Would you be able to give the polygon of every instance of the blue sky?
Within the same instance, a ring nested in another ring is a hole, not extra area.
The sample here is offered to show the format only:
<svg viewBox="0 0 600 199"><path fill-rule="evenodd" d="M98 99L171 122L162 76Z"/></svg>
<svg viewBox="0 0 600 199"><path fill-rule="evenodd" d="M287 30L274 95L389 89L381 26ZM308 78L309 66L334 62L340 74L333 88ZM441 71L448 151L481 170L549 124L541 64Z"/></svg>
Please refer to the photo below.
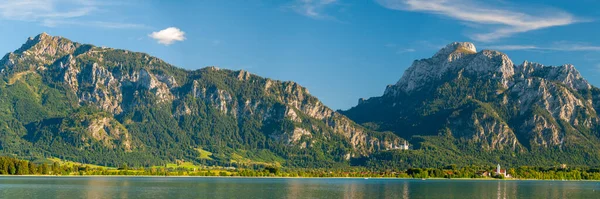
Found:
<svg viewBox="0 0 600 199"><path fill-rule="evenodd" d="M394 84L415 59L428 58L443 46L454 41L473 41L478 49L494 49L506 52L516 64L527 60L549 65L573 64L593 85L600 86L600 8L600 2L590 0L568 1L536 0L518 1L496 0L481 1L471 0L284 0L234 0L162 1L38 0L0 0L0 36L2 42L0 53L7 53L16 49L30 37L42 32L65 37L79 42L149 53L177 66L190 69L212 66L237 70L243 69L255 74L275 79L297 81L333 109L346 109L356 105L359 98L381 96L387 84Z"/></svg>

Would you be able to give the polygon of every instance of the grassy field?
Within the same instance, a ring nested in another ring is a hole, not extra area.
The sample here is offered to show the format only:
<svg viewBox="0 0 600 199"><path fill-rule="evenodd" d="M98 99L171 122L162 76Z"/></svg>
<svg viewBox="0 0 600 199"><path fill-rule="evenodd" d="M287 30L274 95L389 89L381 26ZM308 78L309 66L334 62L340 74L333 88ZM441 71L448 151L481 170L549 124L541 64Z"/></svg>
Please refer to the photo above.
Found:
<svg viewBox="0 0 600 199"><path fill-rule="evenodd" d="M205 150L201 148L196 148L196 150L200 153L200 157L199 158L201 159L212 160L211 155L212 157L213 153Z"/></svg>
<svg viewBox="0 0 600 199"><path fill-rule="evenodd" d="M63 165L69 166L70 167L77 166L81 166L93 168L104 169L108 170L115 169L115 170L118 168L112 167L107 167L98 165L90 164L85 164L77 162L62 160L58 158L50 158L46 159L53 163L56 162L62 166Z"/></svg>
<svg viewBox="0 0 600 199"><path fill-rule="evenodd" d="M13 84L17 81L21 79L23 77L29 74L36 73L33 71L23 71L25 72L20 72L15 74L9 79L8 84L8 85L12 85Z"/></svg>

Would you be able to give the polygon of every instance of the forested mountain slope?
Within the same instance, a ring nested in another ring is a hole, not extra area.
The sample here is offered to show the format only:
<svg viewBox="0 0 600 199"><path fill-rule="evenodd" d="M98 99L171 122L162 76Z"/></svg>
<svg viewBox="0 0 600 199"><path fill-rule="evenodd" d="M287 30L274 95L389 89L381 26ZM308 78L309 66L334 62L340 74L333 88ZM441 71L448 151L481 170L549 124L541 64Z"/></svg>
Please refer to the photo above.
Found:
<svg viewBox="0 0 600 199"><path fill-rule="evenodd" d="M342 115L325 106L305 88L293 82L284 82L260 77L244 71L233 71L210 67L191 71L178 68L146 54L77 43L61 37L54 37L44 33L29 39L21 48L3 57L0 62L0 152L5 154L28 158L57 157L73 161L103 165L120 165L124 163L140 166L158 165L179 160L210 164L236 164L240 165L277 164L294 167L301 166L330 166L348 161L353 157L368 156L374 152L391 149L399 145L402 139L390 133L381 133L363 128Z"/></svg>

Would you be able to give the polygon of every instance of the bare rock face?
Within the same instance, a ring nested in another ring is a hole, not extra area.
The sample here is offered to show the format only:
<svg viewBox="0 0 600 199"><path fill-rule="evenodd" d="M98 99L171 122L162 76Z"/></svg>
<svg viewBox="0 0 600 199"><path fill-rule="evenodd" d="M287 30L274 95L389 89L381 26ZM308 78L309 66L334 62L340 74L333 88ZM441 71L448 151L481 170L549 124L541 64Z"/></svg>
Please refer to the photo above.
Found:
<svg viewBox="0 0 600 199"><path fill-rule="evenodd" d="M310 95L307 89L302 87L294 82L283 82L285 96L282 101L286 104L295 108L301 111L305 114L311 117L319 119L323 119L332 115L333 111L326 107L319 101L315 98Z"/></svg>
<svg viewBox="0 0 600 199"><path fill-rule="evenodd" d="M588 81L583 78L573 65L568 64L556 67L542 65L542 64L525 61L525 62L518 66L516 66L516 72L517 70L522 78L526 78L537 77L545 79L551 81L557 81L575 90L588 89L592 88Z"/></svg>
<svg viewBox="0 0 600 199"><path fill-rule="evenodd" d="M478 74L500 79L505 87L509 87L509 82L514 74L514 65L507 55L497 51L485 50L477 53L475 46L471 43L465 42L456 42L448 45L435 54L432 58L427 59L417 60L407 69L401 79L394 85L387 87L384 94L393 96L401 92L410 93L429 85L433 82L438 81L445 75L456 71L463 70L469 73Z"/></svg>
<svg viewBox="0 0 600 199"><path fill-rule="evenodd" d="M132 142L129 134L126 128L117 121L111 118L105 117L101 118L94 119L88 123L90 123L87 129L92 138L102 143L109 148L122 147L127 151L131 151L133 148Z"/></svg>
<svg viewBox="0 0 600 199"><path fill-rule="evenodd" d="M80 69L76 66L76 62L72 55L69 55L65 61L63 63L62 60L59 64L60 68L63 69L63 73L62 78L63 76L63 81L70 87L73 92L77 93L79 89L79 84L78 79L77 77L80 72Z"/></svg>
<svg viewBox="0 0 600 199"><path fill-rule="evenodd" d="M529 132L530 144L539 147L543 147L562 146L564 143L566 135L560 128L557 123L555 119L551 117L549 118L545 117L542 115L535 114L526 121L519 127L522 132Z"/></svg>
<svg viewBox="0 0 600 199"><path fill-rule="evenodd" d="M301 123L302 121L302 120L298 115L295 110L296 109L291 108L287 108L286 111L285 116L292 121Z"/></svg>
<svg viewBox="0 0 600 199"><path fill-rule="evenodd" d="M570 123L574 123L576 119L578 111L582 111L587 115L596 115L595 111L589 103L585 100L577 97L565 86L552 83L540 78L529 78L517 83L512 90L515 94L519 96L518 101L520 108L522 114L534 107L540 107L545 110L557 119L569 122ZM590 116L583 120L577 122L587 127L591 127L593 120Z"/></svg>
<svg viewBox="0 0 600 199"><path fill-rule="evenodd" d="M448 59L449 62L458 59L463 55L476 53L477 52L476 48L474 44L469 42L454 42L449 44L445 47L438 51L434 56L435 57L442 59Z"/></svg>
<svg viewBox="0 0 600 199"><path fill-rule="evenodd" d="M159 103L170 101L174 99L174 98L170 90L171 87L177 84L173 77L169 77L161 76L162 82L155 76L143 68L139 73L139 78L136 83L141 87L149 90L155 94L157 98Z"/></svg>
<svg viewBox="0 0 600 199"><path fill-rule="evenodd" d="M509 59L507 55L498 51L484 50L476 55L470 62L466 67L466 71L475 74L492 74L492 78L500 78L502 83L504 87L508 87L512 76L514 75L514 66L513 62Z"/></svg>
<svg viewBox="0 0 600 199"><path fill-rule="evenodd" d="M450 118L450 132L455 136L459 138L464 139L470 142L479 143L483 149L490 150L520 150L522 146L519 142L515 134L508 124L503 121L496 115L488 115L487 113L475 112L468 117L464 118Z"/></svg>
<svg viewBox="0 0 600 199"><path fill-rule="evenodd" d="M89 103L97 105L101 109L109 112L118 114L122 112L121 101L122 103L122 94L119 81L105 68L95 63L90 66L84 67L83 71L80 76L81 82L79 85L84 85L88 86L87 89L77 91L81 103Z"/></svg>
<svg viewBox="0 0 600 199"><path fill-rule="evenodd" d="M16 52L21 52L26 55L35 55L35 57L41 60L46 60L44 56L56 57L64 55L73 53L79 45L61 37L53 37L45 33L43 33L33 38L29 38L28 41Z"/></svg>
<svg viewBox="0 0 600 199"><path fill-rule="evenodd" d="M252 75L248 72L243 70L241 70L239 71L237 76L238 80L243 81L249 80L251 76Z"/></svg>
<svg viewBox="0 0 600 199"><path fill-rule="evenodd" d="M293 143L297 144L303 137L307 137L308 138L312 137L312 136L311 132L305 129L301 128L294 128L293 132L290 134L285 134L289 137L283 139L288 140L288 144L292 144ZM299 146L302 148L306 148L306 143L303 143Z"/></svg>
<svg viewBox="0 0 600 199"><path fill-rule="evenodd" d="M202 86L199 82L194 80L192 90L192 95L196 97L204 100L222 113L225 114L231 114L235 116L237 115L237 104L232 95L228 91L220 89L215 87L211 87L207 88Z"/></svg>

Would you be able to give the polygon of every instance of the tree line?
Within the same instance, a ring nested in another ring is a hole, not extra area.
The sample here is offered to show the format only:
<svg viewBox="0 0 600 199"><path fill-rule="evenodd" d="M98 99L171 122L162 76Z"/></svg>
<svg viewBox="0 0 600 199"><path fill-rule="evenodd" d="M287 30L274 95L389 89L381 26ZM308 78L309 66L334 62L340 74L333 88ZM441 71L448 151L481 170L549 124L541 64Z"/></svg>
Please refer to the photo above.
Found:
<svg viewBox="0 0 600 199"><path fill-rule="evenodd" d="M192 168L170 168L157 166L153 167L129 167L125 164L117 168L101 167L79 164L61 164L54 162L50 164L42 163L37 164L30 161L7 157L0 157L0 175L111 175L134 176L224 176L259 177L376 177L399 178L488 178L505 178L501 176L493 175L495 169L494 165L486 166L462 166L450 165L438 168L419 168L378 170L364 167L350 167L331 169L308 169L282 168L274 166L269 166L250 168L216 167ZM600 180L600 168L569 168L565 166L551 167L532 167L523 166L507 169L507 173L515 179L570 180Z"/></svg>

